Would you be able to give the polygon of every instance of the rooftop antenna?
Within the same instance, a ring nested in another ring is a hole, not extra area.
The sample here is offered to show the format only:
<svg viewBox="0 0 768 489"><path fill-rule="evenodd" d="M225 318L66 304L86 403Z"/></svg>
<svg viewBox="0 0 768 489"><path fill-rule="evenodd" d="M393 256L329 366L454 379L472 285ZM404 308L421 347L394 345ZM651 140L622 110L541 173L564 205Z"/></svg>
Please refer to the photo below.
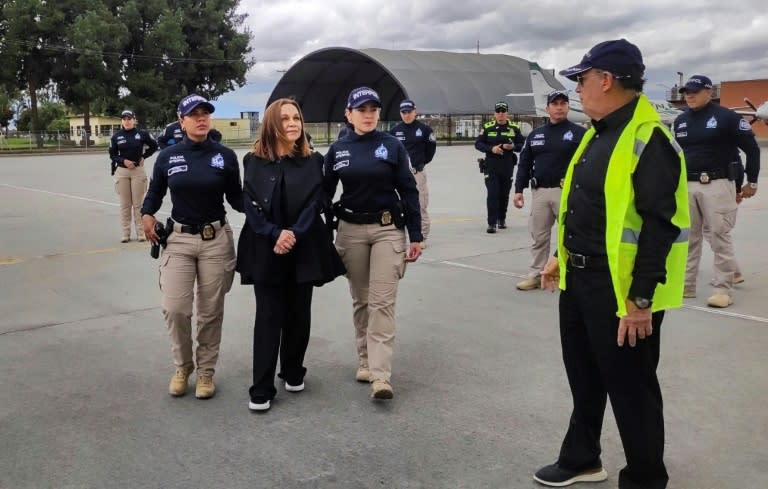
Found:
<svg viewBox="0 0 768 489"><path fill-rule="evenodd" d="M481 41L477 40L477 46L476 50L477 49L476 53L479 54L480 54L480 42Z"/></svg>

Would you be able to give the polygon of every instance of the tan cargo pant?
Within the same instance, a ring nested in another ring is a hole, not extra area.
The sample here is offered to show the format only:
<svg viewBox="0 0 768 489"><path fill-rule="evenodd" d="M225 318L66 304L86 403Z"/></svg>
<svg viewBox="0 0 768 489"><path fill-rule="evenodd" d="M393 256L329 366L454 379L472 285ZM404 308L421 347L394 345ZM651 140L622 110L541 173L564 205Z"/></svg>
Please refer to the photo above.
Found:
<svg viewBox="0 0 768 489"><path fill-rule="evenodd" d="M550 257L550 251L552 228L557 221L562 190L559 186L552 188L544 188L532 189L532 200L528 226L534 243L531 248L532 260L528 277L538 277Z"/></svg>
<svg viewBox="0 0 768 489"><path fill-rule="evenodd" d="M389 381L391 376L393 349L395 334L395 308L398 283L405 273L405 265L406 239L404 230L398 229L393 225L383 226L376 224L356 224L340 221L336 241L336 247L347 270L347 277L353 302L353 317L356 345L360 365L369 367L371 380L380 379Z"/></svg>
<svg viewBox="0 0 768 489"><path fill-rule="evenodd" d="M119 197L121 220L122 238L130 239L131 233L131 214L133 214L133 219L135 226L137 239L144 239L144 233L140 210L148 184L147 176L143 165L132 169L117 167L114 175L115 181L115 190Z"/></svg>
<svg viewBox="0 0 768 489"><path fill-rule="evenodd" d="M421 230L424 241L426 240L430 232L431 224L428 212L429 194L427 183L427 173L423 170L415 173L415 178L417 189L419 193L419 200L421 216Z"/></svg>
<svg viewBox="0 0 768 489"><path fill-rule="evenodd" d="M216 237L212 240L204 241L199 234L187 234L179 232L179 224L174 225L174 231L168 238L168 244L161 256L159 281L162 294L162 310L170 337L173 360L176 367L184 368L191 371L194 367L192 350L191 321L193 313L193 302L196 297L197 333L197 343L196 356L198 373L213 375L219 354L224 308L224 296L231 288L236 263L232 230L228 224L221 226L216 222Z"/></svg>
<svg viewBox="0 0 768 489"><path fill-rule="evenodd" d="M714 291L730 295L736 268L733 244L730 232L734 225L737 211L736 194L733 182L726 179L717 179L708 184L696 182L688 182L689 209L691 222L685 288L695 290L701 253L704 227L708 230L709 242L714 255L714 274L713 287Z"/></svg>

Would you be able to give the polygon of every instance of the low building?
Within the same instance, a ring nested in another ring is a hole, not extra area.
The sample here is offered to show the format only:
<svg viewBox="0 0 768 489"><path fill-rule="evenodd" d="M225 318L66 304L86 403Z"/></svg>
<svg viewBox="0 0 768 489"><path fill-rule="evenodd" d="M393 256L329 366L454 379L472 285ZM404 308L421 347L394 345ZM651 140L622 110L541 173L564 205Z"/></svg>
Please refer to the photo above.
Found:
<svg viewBox="0 0 768 489"><path fill-rule="evenodd" d="M110 139L113 133L121 128L121 121L120 117L92 115L90 119L91 130L90 139L88 144L101 145L109 144ZM70 133L70 139L80 145L84 145L84 117L81 115L69 117Z"/></svg>

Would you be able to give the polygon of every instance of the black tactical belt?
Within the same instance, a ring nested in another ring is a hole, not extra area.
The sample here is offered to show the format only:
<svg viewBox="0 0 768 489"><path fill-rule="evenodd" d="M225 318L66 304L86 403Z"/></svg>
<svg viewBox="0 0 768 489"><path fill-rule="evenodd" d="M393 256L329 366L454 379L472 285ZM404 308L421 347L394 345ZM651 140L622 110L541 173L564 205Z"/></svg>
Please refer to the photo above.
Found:
<svg viewBox="0 0 768 489"><path fill-rule="evenodd" d="M593 256L588 256L580 254L568 252L568 261L569 268L573 269L596 270L609 270L609 268L607 256L603 255Z"/></svg>
<svg viewBox="0 0 768 489"><path fill-rule="evenodd" d="M714 180L725 178L728 178L723 172L716 170L712 171L688 172L687 177L687 181L697 181L703 184L707 184Z"/></svg>
<svg viewBox="0 0 768 489"><path fill-rule="evenodd" d="M372 213L356 213L343 208L336 209L336 214L338 218L344 221L356 224L372 224L377 223L383 226L389 225L393 223L392 214L390 210L386 210Z"/></svg>
<svg viewBox="0 0 768 489"><path fill-rule="evenodd" d="M179 232L187 234L199 234L205 239L213 239L215 236L215 232L214 223L218 223L223 227L227 222L226 217L211 223L206 223L199 225L189 225L178 223L180 227ZM210 230L213 230L213 236L206 238L206 236L210 236Z"/></svg>

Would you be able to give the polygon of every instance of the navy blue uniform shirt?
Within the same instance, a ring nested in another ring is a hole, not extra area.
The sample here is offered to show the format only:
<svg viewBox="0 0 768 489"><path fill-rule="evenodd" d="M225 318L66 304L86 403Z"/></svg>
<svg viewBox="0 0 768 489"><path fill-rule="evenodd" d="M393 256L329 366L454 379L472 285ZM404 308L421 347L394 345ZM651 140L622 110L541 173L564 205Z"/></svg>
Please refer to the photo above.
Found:
<svg viewBox="0 0 768 489"><path fill-rule="evenodd" d="M515 183L515 193L521 193L528 186L531 178L535 176L538 187L558 187L566 172L568 165L586 130L582 127L566 119L554 125L549 121L543 126L535 129L528 135L520 155Z"/></svg>
<svg viewBox="0 0 768 489"><path fill-rule="evenodd" d="M673 125L675 137L685 153L687 171L695 173L710 171L717 171L727 175L728 166L731 162L736 161L737 147L746 154L746 174L748 182L757 183L760 166L760 151L750 124L734 111L711 102L698 110L688 109L677 117Z"/></svg>
<svg viewBox="0 0 768 489"><path fill-rule="evenodd" d="M330 199L335 195L338 182L342 181L342 193L339 201L343 207L357 213L372 213L392 208L401 198L404 203L406 212L406 224L411 242L422 242L421 221L418 192L406 149L393 135L375 130L361 136L354 132L349 133L346 137L333 143L325 157L323 187Z"/></svg>
<svg viewBox="0 0 768 489"><path fill-rule="evenodd" d="M416 171L423 171L425 165L432 161L436 151L436 138L431 127L419 121L416 120L410 124L401 122L394 126L389 132L403 143L410 157L411 165Z"/></svg>
<svg viewBox="0 0 768 489"><path fill-rule="evenodd" d="M223 219L226 214L223 203L225 197L233 209L243 212L244 205L238 160L234 151L209 139L199 143L185 138L182 142L174 145L162 151L155 162L153 174L141 210L142 214L154 215L160 208L166 192L170 189L172 205L171 217L177 222L189 225L200 225Z"/></svg>
<svg viewBox="0 0 768 489"><path fill-rule="evenodd" d="M134 128L130 130L121 129L114 133L110 140L109 153L112 161L121 167L125 167L124 160L127 159L137 164L142 158L146 159L157 151L158 147L157 143L147 131Z"/></svg>
<svg viewBox="0 0 768 489"><path fill-rule="evenodd" d="M629 296L651 298L657 283L666 283L666 258L681 230L671 222L677 207L675 195L680 176L681 166L680 158L667 137L660 129L655 129L641 155L632 178L637 212L643 220L633 272L633 279ZM566 211L560 218L564 220L564 247L571 252L591 256L606 256L606 211L605 180L610 159L619 138L631 118L638 103L637 98L599 121L592 121L596 134L585 149L580 160L574 167Z"/></svg>
<svg viewBox="0 0 768 489"><path fill-rule="evenodd" d="M519 152L523 148L524 139L518 126L509 121L503 125L498 124L495 120L489 122L484 125L483 131L478 137L475 142L476 149L485 153L486 170L503 175L512 176L517 159L515 152ZM514 145L513 150L504 150L503 155L497 155L492 152L492 148L497 145L511 143Z"/></svg>
<svg viewBox="0 0 768 489"><path fill-rule="evenodd" d="M158 138L158 142L161 149L163 149L167 147L178 143L183 140L184 135L181 124L177 121L171 123L166 126L164 131Z"/></svg>

